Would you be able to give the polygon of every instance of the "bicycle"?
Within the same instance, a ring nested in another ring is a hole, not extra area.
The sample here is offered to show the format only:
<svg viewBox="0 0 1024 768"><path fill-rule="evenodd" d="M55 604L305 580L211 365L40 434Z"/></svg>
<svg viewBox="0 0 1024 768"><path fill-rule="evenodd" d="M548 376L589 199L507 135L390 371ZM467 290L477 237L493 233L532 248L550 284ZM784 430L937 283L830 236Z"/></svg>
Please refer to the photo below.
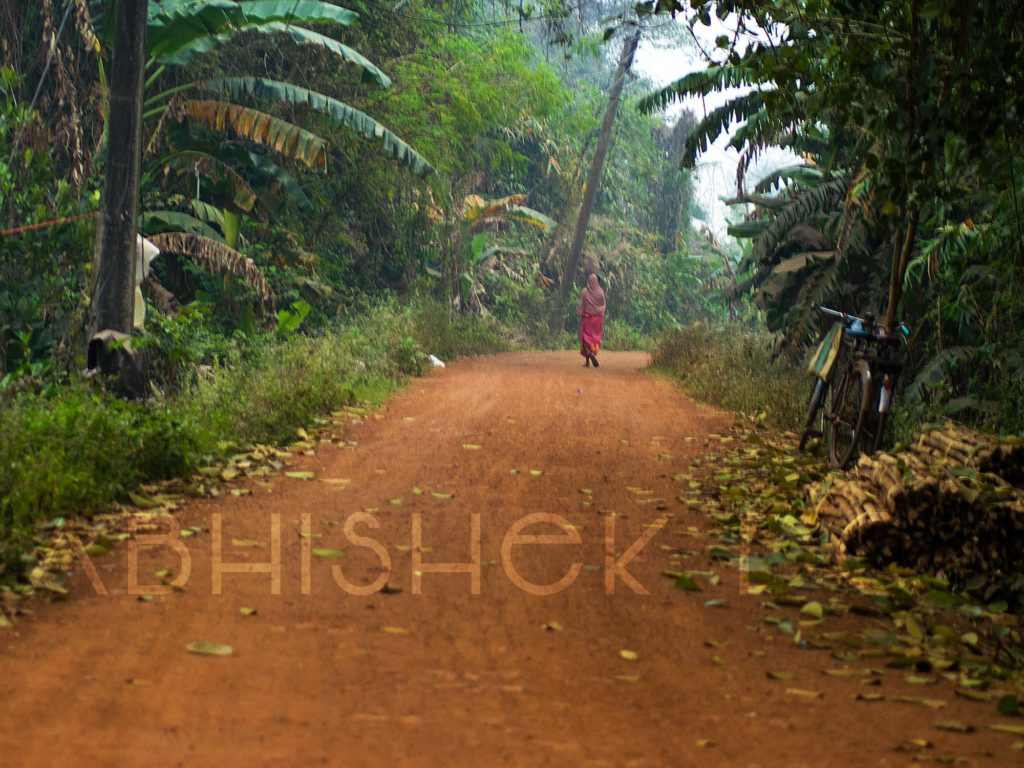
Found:
<svg viewBox="0 0 1024 768"><path fill-rule="evenodd" d="M877 451L883 442L896 384L904 364L899 347L909 339L910 329L904 322L897 323L895 333L876 323L872 315L862 318L822 306L818 311L839 320L823 340L810 366L816 379L800 443L802 451L811 437L825 437L831 466L839 468L847 466L863 447ZM849 354L839 369L837 381L833 387L832 378L836 371L835 365L842 347L848 348Z"/></svg>

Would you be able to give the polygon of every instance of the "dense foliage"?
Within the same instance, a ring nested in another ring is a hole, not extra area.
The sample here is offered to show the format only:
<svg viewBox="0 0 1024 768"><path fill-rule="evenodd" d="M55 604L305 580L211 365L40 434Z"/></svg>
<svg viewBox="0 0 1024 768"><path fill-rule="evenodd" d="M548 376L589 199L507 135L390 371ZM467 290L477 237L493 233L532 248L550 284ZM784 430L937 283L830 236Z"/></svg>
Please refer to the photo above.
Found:
<svg viewBox="0 0 1024 768"><path fill-rule="evenodd" d="M553 223L570 221L604 104L603 92L615 53L600 44L603 20L616 4L569 22L569 9L552 9L540 20L513 27L523 9L485 4L358 2L345 9L328 1L270 2L263 0L151 3L148 34L142 229L148 235L182 232L154 265L146 296L162 313L197 303L210 308L204 315L221 333L250 332L275 322L277 313L305 307L303 328L323 327L385 292L430 291L463 311L491 313L516 326L544 327L547 290L560 279L559 253L544 243L551 226L525 228L516 216L493 218L482 231L466 232L472 200L522 195L521 204ZM38 209L42 219L95 209L98 201L85 193L96 188L105 153L105 68L109 66L107 2L78 3L60 39L61 20L50 2L11 16L6 102L24 121L11 156L11 187L53 197L52 178L67 179L68 202ZM613 228L623 225L637 231L643 247L620 252L613 238L602 238L590 259L621 261L626 271L651 275L688 269L694 242L687 242L688 176L673 171L661 121L623 111L598 210ZM646 334L708 309L712 267L704 284L687 284L667 312L642 291L634 308L629 280L612 287ZM92 234L88 220L75 230L59 227L2 242L12 261L30 241L50 248L53 234L74 238L78 258L92 251ZM674 264L668 267L645 233L663 230L658 217L676 222L659 249ZM21 202L8 201L5 211L12 226L34 222ZM27 65L30 50L44 56L55 45L49 73ZM2 332L13 341L27 315L14 311ZM48 333L69 333L82 318L56 318ZM31 164L56 139L51 167L32 170ZM82 152L66 152L68 131L81 133ZM59 278L82 289L83 279L64 274ZM35 115L24 109L39 87ZM1 364L5 372L18 363L8 355Z"/></svg>
<svg viewBox="0 0 1024 768"><path fill-rule="evenodd" d="M822 301L855 312L906 318L915 328L906 392L918 413L951 415L1012 433L1024 429L1021 383L1024 379L1024 307L1016 290L1021 281L1024 222L1020 208L1021 79L1024 74L1024 7L990 0L902 0L884 3L843 0L722 0L718 2L662 2L641 4L646 13L686 14L690 26L728 19L715 49L707 52L709 67L648 96L641 105L649 112L682 98L743 86L742 94L709 113L688 138L685 155L691 162L718 136L741 121L730 142L741 154L735 202L750 211L732 233L753 240L741 289L753 291L772 329L784 332L785 347L796 354L822 330L813 308ZM769 146L790 147L799 162L753 181L746 172Z"/></svg>
<svg viewBox="0 0 1024 768"><path fill-rule="evenodd" d="M97 380L83 380L100 190L106 160L112 4L107 0L17 4L1 18L0 139L0 419L9 439L0 451L0 539L31 536L34 521L71 511L96 508L147 480L191 471L232 444L285 439L315 415L357 396L359 381L380 389L421 370L427 352L445 359L519 346L572 347L575 311L553 318L551 298L563 277L562 245L575 216L617 55L617 41L603 39L607 17L633 7L606 1L580 14L557 2L537 16L513 3L358 0L344 5L316 0L154 0L148 6L140 228L161 250L143 284L145 324L132 341L146 365L148 401L120 403ZM656 333L692 319L720 317L725 254L690 229L691 179L676 163L683 130L630 108L621 110L585 255L602 272L609 294L608 348L645 348ZM633 77L625 91L630 104L651 85Z"/></svg>
<svg viewBox="0 0 1024 768"><path fill-rule="evenodd" d="M427 352L446 358L515 346L572 346L575 310L556 301L564 266L625 29L639 26L646 44L700 46L686 26L725 30L705 56L709 66L659 90L633 74L626 87L584 252L586 265L598 267L609 296L608 347L646 347L660 335L659 361L704 393L735 369L745 385L718 393L721 403L790 425L801 390L790 367L773 368L771 343L793 362L823 329L814 307L823 301L857 312L897 312L915 328L900 417L906 426L927 415L950 414L1005 431L1021 431L1024 357L1019 161L1024 11L990 0L903 0L885 3L844 0L597 1L588 4L361 0L343 6L323 0L166 0L149 2L140 227L162 250L143 285L147 319L133 342L145 359L151 403L119 404L95 381L82 381L100 182L109 151L106 136L111 3L107 0L7 4L0 60L0 414L12 434L0 488L5 518L24 527L49 512L104 503L138 481L191 468L226 440L273 440L343 398L360 370L387 382L418 371ZM693 229L694 179L687 168L723 133L740 156L732 240L724 245ZM80 448L90 435L124 434L122 463L96 474L106 459ZM671 104L724 92L738 95L699 116L674 110L671 125L656 114ZM751 169L771 146L791 150L793 163L754 178ZM294 393L281 390L282 365L297 363L309 357L308 381ZM15 487L17 461L49 462L47 479ZM369 322L376 337L362 346L357 331ZM170 440L180 448L162 456L152 446Z"/></svg>

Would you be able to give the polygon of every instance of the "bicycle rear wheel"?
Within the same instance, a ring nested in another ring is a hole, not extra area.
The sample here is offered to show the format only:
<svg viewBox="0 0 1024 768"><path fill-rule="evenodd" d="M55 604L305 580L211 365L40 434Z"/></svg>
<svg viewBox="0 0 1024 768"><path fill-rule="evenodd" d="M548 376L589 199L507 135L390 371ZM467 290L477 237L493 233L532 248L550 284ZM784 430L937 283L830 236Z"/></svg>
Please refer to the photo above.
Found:
<svg viewBox="0 0 1024 768"><path fill-rule="evenodd" d="M877 395L874 399L876 406L875 431L873 437L873 451L878 452L891 441L890 430L890 415L892 411L898 374L890 374L890 376L883 376L879 381L876 389ZM887 407L883 410L881 406L884 391L886 387L885 378L889 378L888 397Z"/></svg>
<svg viewBox="0 0 1024 768"><path fill-rule="evenodd" d="M871 374L864 361L857 361L843 372L838 384L832 391L832 400L827 413L826 434L830 464L834 467L841 468L848 466L857 455L871 403Z"/></svg>

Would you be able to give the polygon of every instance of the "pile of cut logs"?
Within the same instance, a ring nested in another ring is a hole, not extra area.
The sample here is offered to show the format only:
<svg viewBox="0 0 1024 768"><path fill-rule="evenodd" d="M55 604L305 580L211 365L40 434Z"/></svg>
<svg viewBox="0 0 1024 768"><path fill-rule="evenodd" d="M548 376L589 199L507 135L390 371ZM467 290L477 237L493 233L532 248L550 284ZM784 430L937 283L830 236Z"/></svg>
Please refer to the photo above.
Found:
<svg viewBox="0 0 1024 768"><path fill-rule="evenodd" d="M1024 570L1024 439L1001 439L949 423L923 431L911 447L899 452L862 456L856 466L848 472L834 473L809 488L811 515L831 533L837 556L858 555L877 565L894 563L929 572L942 573L959 582L979 576L994 579Z"/></svg>

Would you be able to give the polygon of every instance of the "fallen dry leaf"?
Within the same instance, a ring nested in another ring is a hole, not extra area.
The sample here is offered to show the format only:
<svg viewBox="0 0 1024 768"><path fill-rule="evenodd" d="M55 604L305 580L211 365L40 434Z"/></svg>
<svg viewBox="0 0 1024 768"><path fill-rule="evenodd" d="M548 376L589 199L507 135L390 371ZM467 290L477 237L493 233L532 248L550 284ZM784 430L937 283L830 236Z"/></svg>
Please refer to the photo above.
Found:
<svg viewBox="0 0 1024 768"><path fill-rule="evenodd" d="M229 645L220 644L207 641L196 641L186 645L186 650L190 653L201 655L214 656L231 656L233 653L233 648Z"/></svg>

